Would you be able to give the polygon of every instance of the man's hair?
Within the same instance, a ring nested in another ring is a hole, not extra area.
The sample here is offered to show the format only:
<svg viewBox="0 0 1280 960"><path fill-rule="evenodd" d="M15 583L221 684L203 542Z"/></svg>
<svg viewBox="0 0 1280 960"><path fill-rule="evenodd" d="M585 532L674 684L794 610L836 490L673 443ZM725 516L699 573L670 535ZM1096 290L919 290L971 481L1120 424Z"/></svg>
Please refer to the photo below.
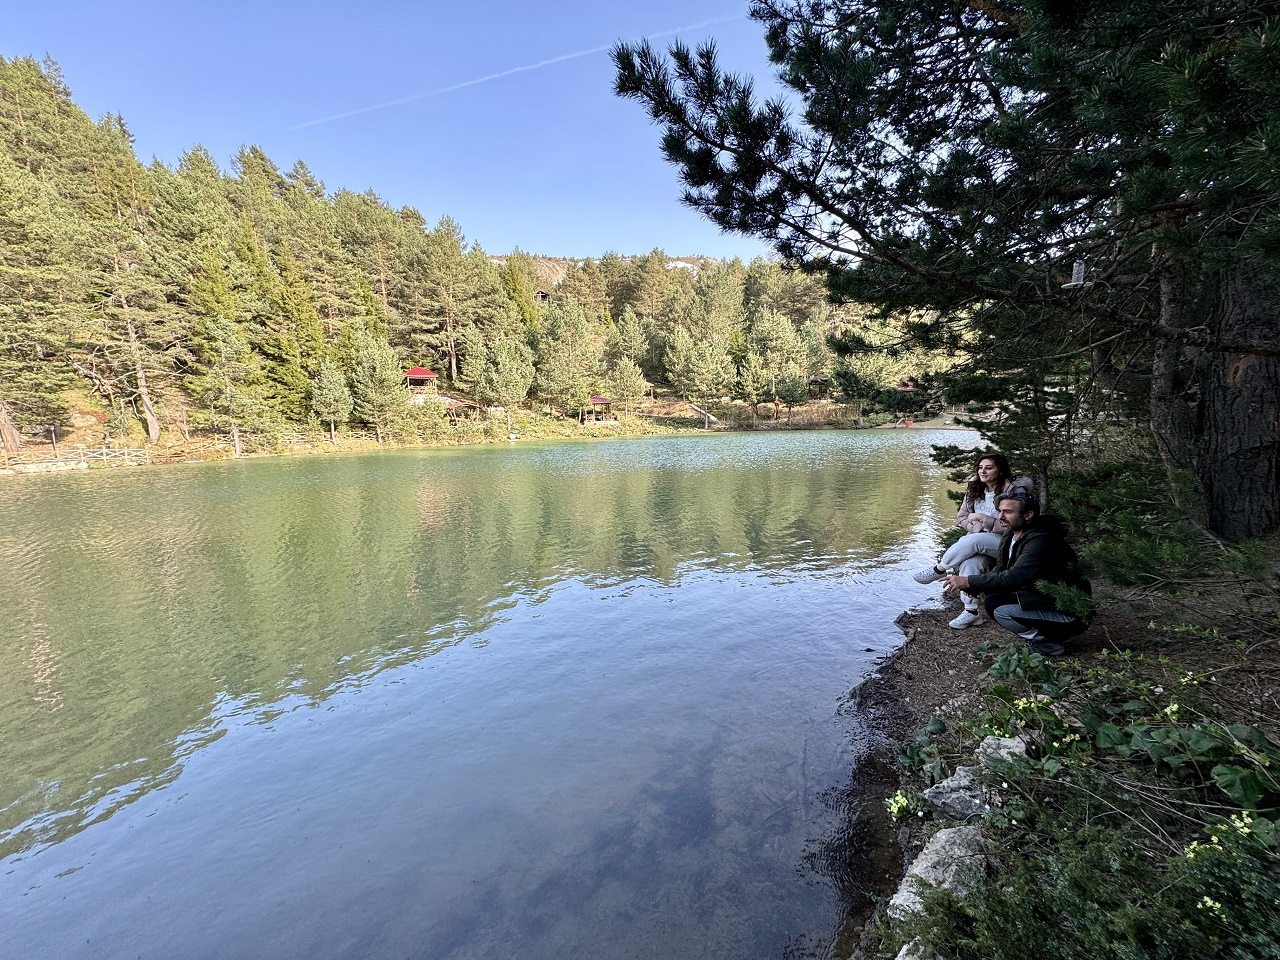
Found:
<svg viewBox="0 0 1280 960"><path fill-rule="evenodd" d="M1016 490L997 496L996 501L997 505L1004 501L1010 500L1018 502L1020 514L1035 513L1038 517L1040 513L1040 506L1038 498L1033 492L1021 490Z"/></svg>

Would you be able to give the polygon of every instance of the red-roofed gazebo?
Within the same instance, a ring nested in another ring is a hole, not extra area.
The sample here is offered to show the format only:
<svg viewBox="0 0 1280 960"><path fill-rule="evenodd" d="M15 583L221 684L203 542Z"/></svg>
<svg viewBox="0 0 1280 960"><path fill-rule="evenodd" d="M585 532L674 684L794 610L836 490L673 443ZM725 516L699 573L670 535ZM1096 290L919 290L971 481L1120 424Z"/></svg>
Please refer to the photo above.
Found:
<svg viewBox="0 0 1280 960"><path fill-rule="evenodd" d="M611 409L612 401L608 398L597 395L591 395L589 402L590 406L581 410L579 416L580 422L584 422L588 418L595 420L607 420L612 418Z"/></svg>
<svg viewBox="0 0 1280 960"><path fill-rule="evenodd" d="M424 393L435 392L438 380L438 373L419 366L415 366L405 372L403 379L404 383L411 393Z"/></svg>

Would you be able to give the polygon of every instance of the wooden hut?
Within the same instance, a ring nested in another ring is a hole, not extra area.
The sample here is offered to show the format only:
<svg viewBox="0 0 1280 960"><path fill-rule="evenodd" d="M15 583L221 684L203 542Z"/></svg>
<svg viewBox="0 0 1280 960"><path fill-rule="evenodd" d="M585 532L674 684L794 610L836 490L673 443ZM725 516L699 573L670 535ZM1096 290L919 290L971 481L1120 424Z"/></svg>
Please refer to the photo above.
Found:
<svg viewBox="0 0 1280 960"><path fill-rule="evenodd" d="M460 418L471 415L475 411L479 409L478 405L470 401L448 396L445 400L445 412L450 424L457 426Z"/></svg>

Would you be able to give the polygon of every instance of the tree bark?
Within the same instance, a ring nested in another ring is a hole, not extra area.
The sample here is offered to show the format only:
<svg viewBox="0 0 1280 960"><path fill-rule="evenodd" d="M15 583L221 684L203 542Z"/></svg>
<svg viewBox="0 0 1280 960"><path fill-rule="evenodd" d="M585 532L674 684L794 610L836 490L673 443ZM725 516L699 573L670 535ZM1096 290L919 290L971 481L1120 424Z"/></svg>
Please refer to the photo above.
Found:
<svg viewBox="0 0 1280 960"><path fill-rule="evenodd" d="M22 444L20 434L12 419L8 408L4 401L0 399L0 444L3 448L5 453L16 452L21 449Z"/></svg>
<svg viewBox="0 0 1280 960"><path fill-rule="evenodd" d="M446 316L445 320L446 342L449 359L450 380L456 383L458 376L457 357L454 326L452 316Z"/></svg>
<svg viewBox="0 0 1280 960"><path fill-rule="evenodd" d="M133 362L139 398L142 402L145 421L147 425L148 439L151 444L158 443L160 436L160 425L151 398L136 332L127 304L122 296L121 301L125 317L126 330L129 340L130 355Z"/></svg>
<svg viewBox="0 0 1280 960"><path fill-rule="evenodd" d="M1182 396L1183 390L1179 387L1180 348L1172 342L1159 341L1153 356L1149 399L1153 426L1160 454L1170 475L1193 470L1196 459L1196 425ZM1160 277L1160 319L1163 326L1176 329L1182 327L1184 285L1180 265L1166 262Z"/></svg>
<svg viewBox="0 0 1280 960"><path fill-rule="evenodd" d="M1266 536L1280 527L1280 358L1237 353L1215 352L1206 358L1202 403L1205 439L1199 475L1205 494L1210 529L1232 542ZM1280 292L1254 264L1241 260L1229 270L1222 284L1218 336L1223 341L1273 340L1280 325L1276 306Z"/></svg>
<svg viewBox="0 0 1280 960"><path fill-rule="evenodd" d="M1150 426L1175 498L1181 507L1193 515L1200 513L1196 492L1199 433L1197 419L1184 397L1186 390L1180 368L1182 348L1172 342L1158 341L1154 350L1149 388ZM1180 329L1184 313L1184 284L1180 265L1166 261L1160 277L1160 318L1163 325Z"/></svg>

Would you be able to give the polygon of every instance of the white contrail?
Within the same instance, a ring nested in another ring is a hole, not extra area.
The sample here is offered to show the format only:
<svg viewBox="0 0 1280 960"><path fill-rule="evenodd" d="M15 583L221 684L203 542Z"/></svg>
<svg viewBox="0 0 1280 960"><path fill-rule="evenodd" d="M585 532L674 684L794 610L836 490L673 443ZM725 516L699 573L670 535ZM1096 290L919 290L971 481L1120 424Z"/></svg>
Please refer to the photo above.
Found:
<svg viewBox="0 0 1280 960"><path fill-rule="evenodd" d="M531 71L559 63L600 53L612 49L612 43L543 60L536 63L516 67L482 77L402 98L302 123L288 128L293 131L388 108L412 102L488 82L518 73ZM740 19L744 15L739 14L708 20L648 35L645 39L656 39Z"/></svg>

